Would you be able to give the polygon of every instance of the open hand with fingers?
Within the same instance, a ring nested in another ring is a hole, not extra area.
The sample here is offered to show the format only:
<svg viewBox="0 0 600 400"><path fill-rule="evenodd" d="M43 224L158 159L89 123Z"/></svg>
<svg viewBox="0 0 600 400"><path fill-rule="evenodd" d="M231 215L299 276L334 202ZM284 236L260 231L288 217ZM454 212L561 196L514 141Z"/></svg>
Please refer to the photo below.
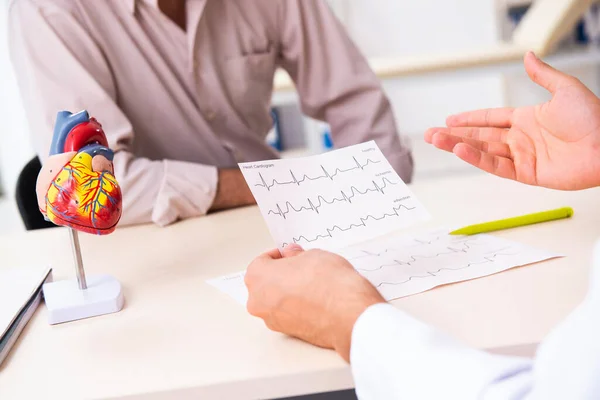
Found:
<svg viewBox="0 0 600 400"><path fill-rule="evenodd" d="M531 79L552 94L552 100L539 105L527 107L480 110L452 116L447 119L447 127L429 129L425 134L426 141L441 149L452 152L465 161L483 170L505 178L516 180L528 184L563 190L578 190L600 185L600 100L578 80L551 67L540 60L532 52L525 56L525 68Z"/></svg>
<svg viewBox="0 0 600 400"><path fill-rule="evenodd" d="M270 329L298 338L321 347L335 349L344 359L349 360L351 337L354 324L360 315L370 306L385 301L376 289L352 267L348 261L335 254L319 250L304 251L300 246L290 245L284 249L283 255L276 249L257 257L248 267L245 279L249 294L247 307L250 314L262 318Z"/></svg>

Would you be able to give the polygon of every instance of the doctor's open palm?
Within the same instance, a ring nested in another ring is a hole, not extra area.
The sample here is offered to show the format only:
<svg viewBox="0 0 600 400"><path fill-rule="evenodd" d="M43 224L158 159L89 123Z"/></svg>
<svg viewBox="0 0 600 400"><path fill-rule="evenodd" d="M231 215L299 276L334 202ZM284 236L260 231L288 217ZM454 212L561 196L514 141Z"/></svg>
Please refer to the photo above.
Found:
<svg viewBox="0 0 600 400"><path fill-rule="evenodd" d="M578 190L600 185L600 100L577 79L556 70L538 59L532 52L525 56L525 68L531 79L552 94L552 100L536 106L472 111L449 117L446 128L432 128L425 133L425 140L441 149L452 152L465 161L490 173L529 184L564 190Z"/></svg>

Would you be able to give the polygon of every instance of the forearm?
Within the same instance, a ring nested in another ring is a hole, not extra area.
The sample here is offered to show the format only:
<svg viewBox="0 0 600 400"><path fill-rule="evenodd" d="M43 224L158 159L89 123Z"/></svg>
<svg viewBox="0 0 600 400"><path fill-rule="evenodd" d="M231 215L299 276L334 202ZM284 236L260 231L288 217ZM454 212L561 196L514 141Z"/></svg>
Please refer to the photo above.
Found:
<svg viewBox="0 0 600 400"><path fill-rule="evenodd" d="M210 208L210 211L215 211L233 208L255 204L255 200L241 172L238 168L234 168L230 169L218 169L218 181L216 193L214 200Z"/></svg>
<svg viewBox="0 0 600 400"><path fill-rule="evenodd" d="M115 175L122 188L123 194L123 215L120 223L125 225L152 222L161 226L166 226L178 220L201 216L206 214L214 200L217 188L217 169L213 166L170 160L152 160L136 157L130 152L120 151L115 154L114 163Z"/></svg>
<svg viewBox="0 0 600 400"><path fill-rule="evenodd" d="M124 225L151 222L161 226L166 226L178 220L201 216L210 212L253 204L255 200L239 169L217 169L213 166L169 160L153 161L142 158L136 158L129 152L118 152L115 158L115 169L117 178L123 187L124 197L124 211L122 221Z"/></svg>

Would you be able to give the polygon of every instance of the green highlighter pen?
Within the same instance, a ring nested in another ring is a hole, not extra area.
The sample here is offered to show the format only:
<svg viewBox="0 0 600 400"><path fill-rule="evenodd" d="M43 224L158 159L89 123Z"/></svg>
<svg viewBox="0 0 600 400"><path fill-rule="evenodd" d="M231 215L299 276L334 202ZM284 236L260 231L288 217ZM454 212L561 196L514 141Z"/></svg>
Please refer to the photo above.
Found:
<svg viewBox="0 0 600 400"><path fill-rule="evenodd" d="M478 224L467 226L451 232L450 235L471 235L489 232L523 226L561 219L568 218L575 214L571 206L558 209L535 213L511 218Z"/></svg>

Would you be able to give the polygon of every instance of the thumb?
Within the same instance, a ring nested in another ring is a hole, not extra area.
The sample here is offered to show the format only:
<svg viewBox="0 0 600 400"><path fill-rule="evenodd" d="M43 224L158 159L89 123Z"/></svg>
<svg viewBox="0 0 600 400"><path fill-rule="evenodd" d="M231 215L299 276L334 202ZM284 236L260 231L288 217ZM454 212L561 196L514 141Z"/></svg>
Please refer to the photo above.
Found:
<svg viewBox="0 0 600 400"><path fill-rule="evenodd" d="M532 81L543 87L553 94L562 86L568 83L572 80L572 77L552 67L541 60L532 52L528 52L525 57L524 62L526 71Z"/></svg>
<svg viewBox="0 0 600 400"><path fill-rule="evenodd" d="M291 244L287 246L282 250L282 254L283 258L287 258L294 257L304 252L304 250L300 245L296 244Z"/></svg>

